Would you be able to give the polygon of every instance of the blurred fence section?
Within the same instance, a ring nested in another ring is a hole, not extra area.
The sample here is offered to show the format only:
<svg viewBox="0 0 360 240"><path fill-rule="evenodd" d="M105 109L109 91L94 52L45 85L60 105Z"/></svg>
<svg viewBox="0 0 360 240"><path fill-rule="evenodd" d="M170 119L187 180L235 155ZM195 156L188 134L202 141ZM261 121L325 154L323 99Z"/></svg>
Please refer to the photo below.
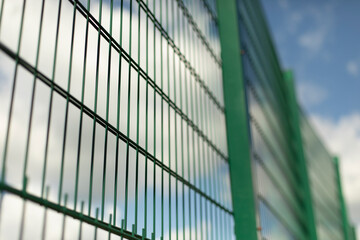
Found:
<svg viewBox="0 0 360 240"><path fill-rule="evenodd" d="M346 207L342 193L339 169L338 159L330 155L328 151L314 131L304 114L302 114L301 123L304 150L307 162L311 191L313 196L312 200L317 223L316 227L318 239L356 239L353 233L352 226L349 224Z"/></svg>
<svg viewBox="0 0 360 240"><path fill-rule="evenodd" d="M243 69L247 95L253 152L253 163L258 209L260 219L261 233L264 239L305 239L307 235L306 230L307 226L304 214L304 198L300 191L301 181L296 160L296 155L289 143L293 139L290 130L290 124L287 91L284 84L283 74L273 47L258 1L243 0L238 2L239 10L239 24L242 52Z"/></svg>
<svg viewBox="0 0 360 240"><path fill-rule="evenodd" d="M255 182L254 191L257 197L258 227L262 239L355 239L351 235L343 197L341 190L340 177L337 167L330 153L321 143L319 139L312 129L305 114L299 110L294 83L294 78L291 72L283 72L271 38L260 2L248 0L237 0L239 29L243 70L243 79L246 90L248 106L248 116L251 133L252 155Z"/></svg>

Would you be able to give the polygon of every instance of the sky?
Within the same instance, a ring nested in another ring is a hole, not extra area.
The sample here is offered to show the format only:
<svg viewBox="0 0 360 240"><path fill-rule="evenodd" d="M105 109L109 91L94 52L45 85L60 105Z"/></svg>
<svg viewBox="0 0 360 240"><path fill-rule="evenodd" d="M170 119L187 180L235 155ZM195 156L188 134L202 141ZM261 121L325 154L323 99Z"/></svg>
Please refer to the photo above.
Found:
<svg viewBox="0 0 360 240"><path fill-rule="evenodd" d="M305 0L301 1L293 0L262 0L264 9L280 61L284 69L293 69L295 76L299 101L307 113L317 131L332 154L339 156L343 189L348 206L348 212L352 221L356 225L358 237L360 233L360 104L360 29L358 25L360 21L360 2L353 0L321 0L315 1Z"/></svg>

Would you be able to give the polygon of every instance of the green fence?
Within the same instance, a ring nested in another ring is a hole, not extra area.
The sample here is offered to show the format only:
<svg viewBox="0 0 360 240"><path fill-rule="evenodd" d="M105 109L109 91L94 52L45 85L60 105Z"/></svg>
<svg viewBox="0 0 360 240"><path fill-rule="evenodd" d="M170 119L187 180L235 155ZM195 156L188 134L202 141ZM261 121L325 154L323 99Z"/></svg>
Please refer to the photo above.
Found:
<svg viewBox="0 0 360 240"><path fill-rule="evenodd" d="M310 239L307 224L308 220L304 208L305 196L302 186L302 181L300 169L301 161L290 143L296 141L291 127L294 123L289 115L291 100L285 85L282 71L276 56L273 51L272 43L270 39L257 1L238 1L238 3L243 66L244 72L243 77L246 88L249 113L249 121L251 132L253 166L256 182L254 191L257 197L257 207L260 217L261 235L266 239Z"/></svg>
<svg viewBox="0 0 360 240"><path fill-rule="evenodd" d="M65 238L104 236L109 233L131 239L151 238L178 239L202 238L229 239L232 235L232 207L226 150L220 52L216 17L213 4L202 1L137 1L133 0L109 1L5 1L1 2L1 33L2 96L1 147L2 155L1 180L2 198L1 202L2 238L53 239L56 234ZM40 217L34 222L30 220L35 216Z"/></svg>
<svg viewBox="0 0 360 240"><path fill-rule="evenodd" d="M304 149L307 161L311 188L313 196L312 202L314 206L317 223L316 227L318 235L318 239L356 239L352 232L351 226L349 225L347 213L341 188L341 184L339 170L338 159L331 156L313 130L306 117L302 114L301 125L303 136L303 141Z"/></svg>
<svg viewBox="0 0 360 240"><path fill-rule="evenodd" d="M0 239L215 239L350 239L353 233L347 219L337 166L309 126L305 116L298 108L292 78L282 72L258 1L248 0L80 0L1 0L0 8ZM319 167L323 163L329 171L327 176L318 175ZM314 140L320 147L315 149Z"/></svg>
<svg viewBox="0 0 360 240"><path fill-rule="evenodd" d="M294 78L291 72L284 73L280 64L266 23L261 5L258 0L239 0L237 1L224 1L218 6L225 11L219 19L222 47L225 106L228 129L228 143L231 175L241 167L252 173L251 179L242 178L248 185L252 184L252 192L257 206L251 206L249 199L244 199L240 194L250 194L247 190L231 176L236 234L241 239L350 239L350 227L341 190L340 176L330 154L323 146L312 129L312 136L308 136L310 127L306 122L306 115L299 110L295 89ZM231 149L233 130L237 130L237 134L244 135L244 127L238 128L230 121L248 121L249 139L242 150L244 152L247 145L251 146L248 156L236 154ZM257 209L257 219L247 219L249 223L244 227L243 221L247 214L253 214L253 208ZM330 167L332 172L318 174L321 168L320 163ZM227 111L233 112L235 108L242 108L241 103L249 110L240 112L237 116ZM233 18L237 20L237 26L232 28L221 22L229 21ZM235 58L241 67L239 73L235 76L233 64ZM241 82L237 90L237 95L232 91L235 87L234 81ZM234 188L243 188L239 195L234 196ZM258 231L258 236L249 234L249 227L251 232ZM236 49L231 45L240 44L240 48ZM226 74L232 66L232 74ZM231 163L235 161L240 162L238 166ZM235 217L240 214L243 218L238 219ZM227 34L230 30L235 34ZM236 102L241 95L241 101ZM233 13L230 9L236 9ZM249 210L240 206L246 206Z"/></svg>

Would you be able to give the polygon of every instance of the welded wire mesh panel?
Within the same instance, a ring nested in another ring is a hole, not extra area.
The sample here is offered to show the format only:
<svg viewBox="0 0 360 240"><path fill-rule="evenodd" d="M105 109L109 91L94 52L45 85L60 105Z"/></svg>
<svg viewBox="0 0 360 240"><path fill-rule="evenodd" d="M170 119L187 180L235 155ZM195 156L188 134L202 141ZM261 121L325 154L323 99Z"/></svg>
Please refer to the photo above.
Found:
<svg viewBox="0 0 360 240"><path fill-rule="evenodd" d="M170 0L81 0L2 0L0 6L0 151L1 155L0 170L1 177L0 239L26 238L30 239L79 238L174 239L233 239L232 209L226 143L220 52L215 2L203 0L194 1Z"/></svg>
<svg viewBox="0 0 360 240"><path fill-rule="evenodd" d="M307 119L305 114L302 115L301 124L304 150L307 161L311 189L313 200L312 198L317 223L316 227L318 239L344 239L344 229L341 212L340 194L338 188L336 168L333 158L315 133Z"/></svg>
<svg viewBox="0 0 360 240"><path fill-rule="evenodd" d="M259 230L263 239L307 239L306 223L303 215L304 207L299 175L297 171L298 167L294 153L290 131L290 124L288 115L287 96L284 87L283 74L274 51L267 27L264 21L262 9L258 1L243 0L238 2L240 30L244 76L246 87L253 153L253 165L256 190L259 219Z"/></svg>

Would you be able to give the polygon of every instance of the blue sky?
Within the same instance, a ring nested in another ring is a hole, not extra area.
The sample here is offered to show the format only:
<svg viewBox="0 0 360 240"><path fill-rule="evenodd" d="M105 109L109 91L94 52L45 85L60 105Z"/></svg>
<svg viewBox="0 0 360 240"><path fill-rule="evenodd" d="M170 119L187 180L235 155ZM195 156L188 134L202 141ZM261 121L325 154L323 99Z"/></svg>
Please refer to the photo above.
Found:
<svg viewBox="0 0 360 240"><path fill-rule="evenodd" d="M287 0L279 0L275 1L263 0L264 7L283 67L294 69L299 89L299 97L307 111L311 113L317 113L336 120L345 114L349 114L359 109L360 96L358 92L360 88L360 29L358 25L360 21L360 2L353 0L342 1L336 0L303 1Z"/></svg>
<svg viewBox="0 0 360 240"><path fill-rule="evenodd" d="M316 1L304 0L262 0L263 5L268 22L280 60L284 69L292 69L296 77L298 97L302 105L308 114L315 128L333 154L339 156L342 175L343 187L348 205L348 209L350 217L357 228L358 236L360 232L360 103L360 30L359 26L360 20L360 1L352 0L320 0Z"/></svg>

